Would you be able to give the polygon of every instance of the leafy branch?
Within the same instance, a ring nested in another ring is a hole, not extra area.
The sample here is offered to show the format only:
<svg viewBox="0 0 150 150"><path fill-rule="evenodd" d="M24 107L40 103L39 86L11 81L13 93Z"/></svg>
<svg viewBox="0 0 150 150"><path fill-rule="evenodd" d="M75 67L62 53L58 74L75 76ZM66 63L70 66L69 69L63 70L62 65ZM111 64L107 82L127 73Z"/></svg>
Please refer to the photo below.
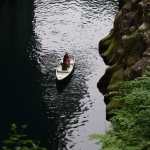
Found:
<svg viewBox="0 0 150 150"><path fill-rule="evenodd" d="M96 139L98 140L97 144L98 144L102 143L103 147L104 150L149 150L150 148L150 125L149 127L150 121L150 80L149 76L150 70L149 72L150 67L148 66L147 68L148 72L149 73L147 73L141 77L136 78L135 80L123 82L119 85L118 91L112 92L106 95L112 97L111 101L112 100L121 100L121 108L112 110L110 113L115 114L111 119L112 124L111 126L111 130L106 131L105 135L94 134L90 136L90 139Z"/></svg>
<svg viewBox="0 0 150 150"><path fill-rule="evenodd" d="M23 125L22 127L22 131L21 129L20 133L17 133L17 128L16 124L12 124L11 127L11 129L13 133L11 134L10 135L9 139L7 140L1 141L4 143L4 147L3 145L2 150L46 150L46 148L42 148L38 146L40 142L39 141L36 145L35 141L31 140L22 139L26 137L25 133L24 135L23 133L24 129L28 126L27 125Z"/></svg>

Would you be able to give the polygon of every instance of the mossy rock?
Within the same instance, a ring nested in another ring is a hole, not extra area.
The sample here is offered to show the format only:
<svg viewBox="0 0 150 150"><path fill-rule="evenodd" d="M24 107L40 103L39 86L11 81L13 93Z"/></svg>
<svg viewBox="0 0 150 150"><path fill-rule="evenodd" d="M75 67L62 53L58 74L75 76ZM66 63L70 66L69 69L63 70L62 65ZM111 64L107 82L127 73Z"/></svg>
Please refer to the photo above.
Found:
<svg viewBox="0 0 150 150"><path fill-rule="evenodd" d="M127 57L129 55L133 55L137 54L136 55L138 54L139 56L141 55L142 57L142 49L141 51L142 47L142 43L141 38L139 35L138 30L136 30L132 35L128 36L126 35L122 37L123 47L123 48Z"/></svg>
<svg viewBox="0 0 150 150"><path fill-rule="evenodd" d="M129 67L133 65L140 60L140 55L137 53L133 53L135 54L129 55L127 57L127 67Z"/></svg>
<svg viewBox="0 0 150 150"><path fill-rule="evenodd" d="M106 111L108 114L111 110L115 109L119 109L120 108L121 100L111 100L106 106Z"/></svg>
<svg viewBox="0 0 150 150"><path fill-rule="evenodd" d="M109 45L110 45L111 41L113 38L114 34L114 30L112 29L109 34L109 35L104 38L101 40L100 39L99 46L99 53L101 54L108 49Z"/></svg>
<svg viewBox="0 0 150 150"><path fill-rule="evenodd" d="M102 94L106 94L107 90L107 88L114 72L115 72L121 68L121 63L122 59L120 57L117 62L113 65L107 68L104 75L101 77L97 84L97 86L99 90Z"/></svg>
<svg viewBox="0 0 150 150"><path fill-rule="evenodd" d="M107 88L109 84L110 78L111 80L112 73L108 72L105 72L105 73L100 79L97 84L97 87L99 90L103 95L106 94L107 90Z"/></svg>
<svg viewBox="0 0 150 150"><path fill-rule="evenodd" d="M147 61L147 65L146 63L145 65L142 69L142 75L143 75L149 72L150 70L147 69L147 66L150 65Z"/></svg>
<svg viewBox="0 0 150 150"><path fill-rule="evenodd" d="M133 12L130 12L123 16L120 22L120 26L119 24L120 30L120 34L123 35L129 35L130 33L130 31L131 23L135 15L135 11L131 11Z"/></svg>
<svg viewBox="0 0 150 150"><path fill-rule="evenodd" d="M125 57L127 56L123 57L121 63L121 67L125 69L127 68L127 57Z"/></svg>
<svg viewBox="0 0 150 150"><path fill-rule="evenodd" d="M106 50L107 50L109 46L111 43L112 39L104 41L103 42L103 46L101 43L101 46L99 48L99 53L101 54Z"/></svg>
<svg viewBox="0 0 150 150"><path fill-rule="evenodd" d="M111 43L108 48L101 56L105 58L108 62L109 65L113 65L118 59L117 55L118 47L120 43L121 39L120 41L120 36L116 35L115 35L112 40Z"/></svg>
<svg viewBox="0 0 150 150"><path fill-rule="evenodd" d="M134 15L132 20L130 26L133 26L138 27L140 23L141 24L143 21L143 17L139 15L139 12L138 14L137 10L132 14ZM139 18L140 18L140 19L139 20Z"/></svg>
<svg viewBox="0 0 150 150"><path fill-rule="evenodd" d="M137 62L135 62L137 63L133 65L128 68L124 71L124 73L123 77L124 81L136 79L134 78L139 77L146 72L146 67L148 63L148 59L149 61L150 59L149 57L144 57L141 59Z"/></svg>
<svg viewBox="0 0 150 150"><path fill-rule="evenodd" d="M123 76L123 80L126 81L132 80L132 73L131 69L132 71L132 66L131 66L125 70Z"/></svg>
<svg viewBox="0 0 150 150"><path fill-rule="evenodd" d="M125 70L124 68L121 68L118 70L113 74L108 87L107 90L109 92L117 89L118 84L122 82L123 80L124 69Z"/></svg>
<svg viewBox="0 0 150 150"><path fill-rule="evenodd" d="M104 38L100 40L100 43L103 43L104 41L111 40L113 38L114 34L114 29L112 29L108 35Z"/></svg>
<svg viewBox="0 0 150 150"><path fill-rule="evenodd" d="M119 9L121 9L125 4L125 0L119 0Z"/></svg>
<svg viewBox="0 0 150 150"><path fill-rule="evenodd" d="M120 12L117 12L114 20L114 28L115 32L121 31L120 30L120 26L119 28L120 22L120 21L122 18L122 11L118 11Z"/></svg>
<svg viewBox="0 0 150 150"><path fill-rule="evenodd" d="M147 51L147 53L150 53L150 48L148 48Z"/></svg>

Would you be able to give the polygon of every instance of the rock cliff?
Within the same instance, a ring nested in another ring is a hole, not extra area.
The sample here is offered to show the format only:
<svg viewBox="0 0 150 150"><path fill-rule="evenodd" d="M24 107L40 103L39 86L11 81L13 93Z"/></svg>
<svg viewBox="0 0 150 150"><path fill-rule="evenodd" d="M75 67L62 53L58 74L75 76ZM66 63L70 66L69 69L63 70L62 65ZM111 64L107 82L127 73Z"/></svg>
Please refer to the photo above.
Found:
<svg viewBox="0 0 150 150"><path fill-rule="evenodd" d="M123 81L131 80L139 76L140 76L146 72L147 60L150 60L150 0L119 0L119 12L115 15L114 25L113 29L110 31L109 35L102 39L99 43L99 52L105 62L109 66L106 70L104 75L101 78L97 84L98 89L104 94L111 91L118 90L117 87L118 84ZM105 102L107 105L107 112L113 108L117 107L117 104L113 104L110 100L105 98Z"/></svg>

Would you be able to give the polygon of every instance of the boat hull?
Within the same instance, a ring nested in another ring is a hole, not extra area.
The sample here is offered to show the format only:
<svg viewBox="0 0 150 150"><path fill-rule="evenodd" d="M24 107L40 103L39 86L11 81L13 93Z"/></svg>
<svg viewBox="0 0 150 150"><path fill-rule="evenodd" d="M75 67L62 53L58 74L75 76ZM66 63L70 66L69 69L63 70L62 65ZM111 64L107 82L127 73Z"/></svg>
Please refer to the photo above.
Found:
<svg viewBox="0 0 150 150"><path fill-rule="evenodd" d="M71 74L72 74L73 70L74 70L75 62L75 56L70 54L68 54L70 58L70 68L69 66L67 70L62 70L62 68L61 64L63 60L63 57L61 60L59 64L56 69L56 79L60 81L65 79L66 78Z"/></svg>

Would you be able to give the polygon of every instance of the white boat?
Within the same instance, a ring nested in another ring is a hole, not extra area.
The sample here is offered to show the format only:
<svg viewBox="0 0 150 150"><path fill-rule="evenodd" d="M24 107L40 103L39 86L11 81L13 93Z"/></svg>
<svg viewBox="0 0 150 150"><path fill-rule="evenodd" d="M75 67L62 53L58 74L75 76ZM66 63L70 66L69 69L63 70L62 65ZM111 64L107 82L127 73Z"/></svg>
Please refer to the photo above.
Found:
<svg viewBox="0 0 150 150"><path fill-rule="evenodd" d="M62 70L62 65L61 64L63 61L63 57L61 60L56 69L56 76L57 80L62 80L69 76L72 72L74 68L75 62L75 55L71 54L68 54L68 55L70 59L70 67L67 68L67 70Z"/></svg>

